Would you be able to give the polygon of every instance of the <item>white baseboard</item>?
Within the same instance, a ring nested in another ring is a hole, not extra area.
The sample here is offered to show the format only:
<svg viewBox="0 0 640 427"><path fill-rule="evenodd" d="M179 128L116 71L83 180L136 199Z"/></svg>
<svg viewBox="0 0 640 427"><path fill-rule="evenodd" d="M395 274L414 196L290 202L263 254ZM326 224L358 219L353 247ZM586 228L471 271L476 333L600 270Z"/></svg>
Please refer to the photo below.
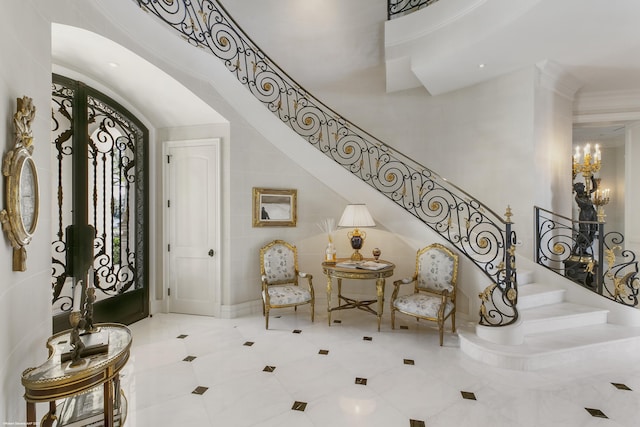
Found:
<svg viewBox="0 0 640 427"><path fill-rule="evenodd" d="M258 313L262 313L262 301L259 299L239 304L231 305L222 305L220 312L220 318L226 318L228 319L241 317Z"/></svg>

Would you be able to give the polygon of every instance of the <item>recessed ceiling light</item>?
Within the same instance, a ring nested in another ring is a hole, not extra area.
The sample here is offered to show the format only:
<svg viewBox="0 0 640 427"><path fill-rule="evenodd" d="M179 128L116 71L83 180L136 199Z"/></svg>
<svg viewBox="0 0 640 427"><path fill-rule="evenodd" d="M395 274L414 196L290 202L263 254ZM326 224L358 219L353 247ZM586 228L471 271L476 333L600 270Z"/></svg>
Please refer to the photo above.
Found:
<svg viewBox="0 0 640 427"><path fill-rule="evenodd" d="M485 68L485 64L483 63L481 63L477 66L482 69L483 68Z"/></svg>
<svg viewBox="0 0 640 427"><path fill-rule="evenodd" d="M115 68L119 67L119 64L115 62L109 62L108 65L113 68Z"/></svg>

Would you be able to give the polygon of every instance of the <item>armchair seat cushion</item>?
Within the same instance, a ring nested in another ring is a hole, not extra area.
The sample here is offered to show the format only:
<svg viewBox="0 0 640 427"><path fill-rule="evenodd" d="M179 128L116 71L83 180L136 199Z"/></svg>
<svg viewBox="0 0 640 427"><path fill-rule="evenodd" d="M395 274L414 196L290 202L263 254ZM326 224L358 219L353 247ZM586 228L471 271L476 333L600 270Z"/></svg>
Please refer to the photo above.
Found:
<svg viewBox="0 0 640 427"><path fill-rule="evenodd" d="M275 306L296 304L300 304L311 301L311 295L308 289L306 289L293 285L284 285L280 286L269 286L268 290L271 306ZM263 292L263 299L265 298L264 291Z"/></svg>
<svg viewBox="0 0 640 427"><path fill-rule="evenodd" d="M416 294L400 296L396 298L393 302L394 307L400 311L417 315L422 317L437 318L442 301L441 297L430 296L423 293L416 293ZM454 305L451 301L447 301L444 313L445 318L449 315L454 308Z"/></svg>

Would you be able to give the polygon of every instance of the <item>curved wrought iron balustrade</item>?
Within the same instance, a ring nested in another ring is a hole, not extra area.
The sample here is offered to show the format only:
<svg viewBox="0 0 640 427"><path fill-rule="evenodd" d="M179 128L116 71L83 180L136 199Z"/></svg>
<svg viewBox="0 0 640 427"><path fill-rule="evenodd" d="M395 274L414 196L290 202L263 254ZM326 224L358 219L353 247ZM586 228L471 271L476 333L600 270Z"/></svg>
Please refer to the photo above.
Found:
<svg viewBox="0 0 640 427"><path fill-rule="evenodd" d="M638 296L640 289L640 278L638 274L638 261L634 252L624 249L624 236L617 231L605 232L605 222L577 221L535 206L536 235L535 239L536 245L535 254L537 263L603 296L622 304L630 306L638 306ZM589 247L581 250L580 245L585 238L584 232L591 228L596 229L595 239Z"/></svg>
<svg viewBox="0 0 640 427"><path fill-rule="evenodd" d="M387 4L388 16L389 20L397 18L411 13L424 8L438 1L439 0L388 0Z"/></svg>
<svg viewBox="0 0 640 427"><path fill-rule="evenodd" d="M227 68L250 93L292 130L325 155L409 212L454 245L486 274L494 284L486 289L482 296L481 324L492 326L503 326L517 321L516 299L516 278L513 248L516 238L511 228L510 210L505 221L483 204L437 174L372 136L344 118L314 97L277 66L239 27L216 0L135 0L142 9L154 15L177 32L191 45L208 51L223 61Z"/></svg>

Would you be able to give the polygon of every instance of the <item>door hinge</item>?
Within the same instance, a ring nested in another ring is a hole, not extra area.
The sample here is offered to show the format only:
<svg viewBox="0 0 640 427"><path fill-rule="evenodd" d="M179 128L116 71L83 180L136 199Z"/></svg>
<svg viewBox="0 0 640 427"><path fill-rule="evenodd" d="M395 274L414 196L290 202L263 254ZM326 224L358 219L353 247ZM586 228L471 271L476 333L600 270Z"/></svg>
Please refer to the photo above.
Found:
<svg viewBox="0 0 640 427"><path fill-rule="evenodd" d="M167 156L167 163L170 163L170 157L172 156L168 155Z"/></svg>
<svg viewBox="0 0 640 427"><path fill-rule="evenodd" d="M167 207L170 208L170 200L167 200Z"/></svg>
<svg viewBox="0 0 640 427"><path fill-rule="evenodd" d="M168 293L168 296L172 295L171 294L170 288L167 289Z"/></svg>
<svg viewBox="0 0 640 427"><path fill-rule="evenodd" d="M168 244L168 252L170 252L171 248L170 249L170 244Z"/></svg>

